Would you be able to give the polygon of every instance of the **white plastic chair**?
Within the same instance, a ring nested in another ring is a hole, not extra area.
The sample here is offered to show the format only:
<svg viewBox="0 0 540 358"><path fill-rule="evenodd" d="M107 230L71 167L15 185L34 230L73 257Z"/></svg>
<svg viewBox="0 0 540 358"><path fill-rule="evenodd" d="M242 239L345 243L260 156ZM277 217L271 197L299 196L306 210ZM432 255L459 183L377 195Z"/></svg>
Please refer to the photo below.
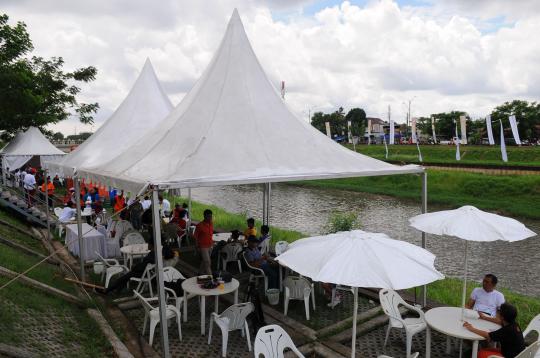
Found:
<svg viewBox="0 0 540 358"><path fill-rule="evenodd" d="M412 354L410 358L418 358L419 354L419 352L416 352ZM380 355L376 358L393 358L393 357L385 355Z"/></svg>
<svg viewBox="0 0 540 358"><path fill-rule="evenodd" d="M337 291L342 291L354 293L353 288L352 288L348 286L340 285L336 285L336 286L332 288L331 298L331 302L330 306L332 309L339 303L336 303L336 297Z"/></svg>
<svg viewBox="0 0 540 358"><path fill-rule="evenodd" d="M538 333L538 341L540 341L540 314L539 314L533 318L529 323L527 327L523 332L523 336L526 337L530 332L535 331Z"/></svg>
<svg viewBox="0 0 540 358"><path fill-rule="evenodd" d="M56 218L60 218L60 217L62 213L63 209L59 207L55 207L54 210L54 214L58 217Z"/></svg>
<svg viewBox="0 0 540 358"><path fill-rule="evenodd" d="M265 293L268 289L268 279L266 275L263 270L254 266L250 265L246 257L246 253L245 251L242 255L245 262L250 272L249 281L250 283L257 280L262 279L264 280L264 287Z"/></svg>
<svg viewBox="0 0 540 358"><path fill-rule="evenodd" d="M146 243L141 233L133 230L134 231L128 231L123 234L122 241L122 246L125 246L137 244L144 244ZM134 259L142 258L146 254L131 254L129 255L124 253L123 255L125 264L129 260L129 267L131 267Z"/></svg>
<svg viewBox="0 0 540 358"><path fill-rule="evenodd" d="M265 358L284 358L284 349L289 348L298 357L305 358L303 354L298 349L294 344L292 340L285 330L277 325L267 325L259 329L256 336L254 346L255 358L260 358L261 354Z"/></svg>
<svg viewBox="0 0 540 358"><path fill-rule="evenodd" d="M214 312L211 314L209 326L208 344L211 344L213 325L214 321L222 331L222 357L226 357L227 351L228 335L229 331L240 330L243 337L245 335L247 340L248 350L251 351L251 344L248 324L246 318L250 313L254 311L254 305L250 302L245 303L235 304L229 307L219 315Z"/></svg>
<svg viewBox="0 0 540 358"><path fill-rule="evenodd" d="M175 282L180 279L181 280L187 279L174 267L169 266L163 268L163 276L164 282ZM176 293L172 289L165 287L165 290L169 296L168 299L173 299L178 310L181 310L183 305L185 306L184 309L185 316L187 316L187 302L184 301L184 296L178 297ZM197 296L193 294L187 295L187 299Z"/></svg>
<svg viewBox="0 0 540 358"><path fill-rule="evenodd" d="M144 298L138 291L133 291L135 296L139 299L145 310L145 314L142 335L144 336L148 319L150 316L150 328L149 343L151 347L152 345L156 325L160 322L160 312L159 307L154 307L149 303L156 300L156 298ZM179 338L182 342L181 321L181 315L179 310L175 306L171 305L166 305L166 316L167 320L176 317L177 324L178 328Z"/></svg>
<svg viewBox="0 0 540 358"><path fill-rule="evenodd" d="M98 258L105 266L105 270L102 271L102 280L105 275L105 288L107 288L109 284L111 278L116 275L129 272L129 269L124 265L120 265L116 259L106 259L101 256L96 250L95 252Z"/></svg>
<svg viewBox="0 0 540 358"><path fill-rule="evenodd" d="M276 256L278 256L287 250L288 248L289 243L286 241L278 241L275 245L275 249L274 249Z"/></svg>
<svg viewBox="0 0 540 358"><path fill-rule="evenodd" d="M416 334L426 329L426 322L424 317L424 313L421 309L406 303L399 295L397 292L389 289L381 289L379 293L380 302L384 312L389 317L389 321L385 341L383 347L386 346L390 331L393 328L404 329L406 334L406 357L411 357L412 338ZM416 312L419 316L419 318L407 318L403 319L399 310L399 306L403 306L411 311Z"/></svg>
<svg viewBox="0 0 540 358"><path fill-rule="evenodd" d="M131 282L138 282L137 288L133 291L140 293L144 291L147 286L148 286L151 298L153 295L152 281L156 276L155 268L155 264L148 263L141 277L131 277L128 285L128 289Z"/></svg>
<svg viewBox="0 0 540 358"><path fill-rule="evenodd" d="M540 341L536 341L529 346L516 356L515 358L534 358L537 352L539 351L540 347ZM490 358L500 358L500 356L495 355L491 355L487 357Z"/></svg>
<svg viewBox="0 0 540 358"><path fill-rule="evenodd" d="M222 269L226 271L228 262L232 262L237 261L239 272L242 273L242 267L241 262L238 256L243 249L243 247L239 244L226 244L221 250L221 255Z"/></svg>
<svg viewBox="0 0 540 358"><path fill-rule="evenodd" d="M314 312L315 310L315 300L313 286L306 278L302 277L292 276L288 276L284 281L285 292L284 293L284 315L287 315L288 310L289 300L304 300L305 309L306 313L306 319L310 320L309 310L310 296L312 297L312 301Z"/></svg>

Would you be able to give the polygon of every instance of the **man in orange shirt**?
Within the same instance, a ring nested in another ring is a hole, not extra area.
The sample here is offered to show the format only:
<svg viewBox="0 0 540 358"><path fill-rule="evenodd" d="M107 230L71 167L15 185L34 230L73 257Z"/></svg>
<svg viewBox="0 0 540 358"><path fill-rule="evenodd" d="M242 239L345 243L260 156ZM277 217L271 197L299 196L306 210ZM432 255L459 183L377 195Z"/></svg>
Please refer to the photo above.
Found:
<svg viewBox="0 0 540 358"><path fill-rule="evenodd" d="M123 210L126 205L124 194L123 190L122 189L121 193L116 195L114 205L114 212L117 213Z"/></svg>
<svg viewBox="0 0 540 358"><path fill-rule="evenodd" d="M53 207L53 197L55 189L55 188L54 184L50 181L50 177L48 175L47 180L47 190L48 194L49 206ZM44 199L45 195L45 182L43 182L43 183L40 187L40 191L42 194Z"/></svg>
<svg viewBox="0 0 540 358"><path fill-rule="evenodd" d="M198 273L212 275L211 266L210 252L213 245L213 224L212 219L213 215L211 210L207 209L203 212L204 220L197 224L194 235L196 241L196 245L201 255L201 262L199 272Z"/></svg>

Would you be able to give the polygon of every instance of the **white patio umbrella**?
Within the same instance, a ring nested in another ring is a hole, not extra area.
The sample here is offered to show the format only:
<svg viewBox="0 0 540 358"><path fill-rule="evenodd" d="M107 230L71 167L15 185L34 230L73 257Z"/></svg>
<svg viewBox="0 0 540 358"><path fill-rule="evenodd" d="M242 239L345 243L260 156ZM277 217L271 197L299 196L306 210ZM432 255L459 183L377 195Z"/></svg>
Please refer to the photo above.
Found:
<svg viewBox="0 0 540 358"><path fill-rule="evenodd" d="M444 278L434 267L435 256L428 251L412 244L402 241L394 240L381 233L372 233L358 230L313 237L298 240L290 245L286 252L275 258L282 264L304 276L310 277L312 280L350 286L354 288L353 332L352 337L352 356L355 357L356 326L358 303L358 287L366 287L387 288L396 290L409 288L426 284Z"/></svg>
<svg viewBox="0 0 540 358"><path fill-rule="evenodd" d="M473 206L464 206L454 210L448 210L422 214L409 219L410 225L415 228L426 233L453 236L465 240L465 269L463 290L462 297L462 307L465 306L466 287L467 275L467 263L468 241L479 241L484 242L501 240L510 242L522 240L536 235L536 233L530 230L517 220L510 218L482 211Z"/></svg>

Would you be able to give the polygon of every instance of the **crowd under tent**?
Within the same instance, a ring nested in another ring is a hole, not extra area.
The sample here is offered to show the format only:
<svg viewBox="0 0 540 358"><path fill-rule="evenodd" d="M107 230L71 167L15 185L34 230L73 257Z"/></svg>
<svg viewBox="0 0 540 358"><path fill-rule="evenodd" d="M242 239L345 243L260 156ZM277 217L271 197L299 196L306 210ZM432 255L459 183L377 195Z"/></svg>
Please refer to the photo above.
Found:
<svg viewBox="0 0 540 358"><path fill-rule="evenodd" d="M151 61L147 59L135 83L126 97L116 110L98 130L73 151L57 162L46 164L51 173L57 173L63 176L73 176L77 170L98 165L102 162L106 162L120 153L125 152L131 145L139 143L145 145L140 139L151 130L160 125L161 120L169 114L173 106L163 89L155 73Z"/></svg>
<svg viewBox="0 0 540 358"><path fill-rule="evenodd" d="M0 151L0 155L2 158L3 178L5 183L6 170L15 171L31 161L36 165L43 166L45 161L52 161L59 160L66 154L54 146L42 133L37 127L30 127L24 132L20 132L5 146Z"/></svg>
<svg viewBox="0 0 540 358"><path fill-rule="evenodd" d="M414 165L396 166L352 151L338 144L293 114L267 77L250 44L237 11L234 10L223 39L216 53L201 77L179 105L154 129L122 153L111 159L91 167L80 168L77 172L79 178L93 181L120 188L136 194L152 190L154 224L154 239L157 248L161 247L157 199L157 190L229 185L264 183L266 188L266 212L268 212L270 183L317 179L406 174L423 174L423 206L424 212L427 180L423 167ZM165 313L164 302L161 254L156 259L161 312ZM169 357L166 319L162 317L161 324L163 355Z"/></svg>

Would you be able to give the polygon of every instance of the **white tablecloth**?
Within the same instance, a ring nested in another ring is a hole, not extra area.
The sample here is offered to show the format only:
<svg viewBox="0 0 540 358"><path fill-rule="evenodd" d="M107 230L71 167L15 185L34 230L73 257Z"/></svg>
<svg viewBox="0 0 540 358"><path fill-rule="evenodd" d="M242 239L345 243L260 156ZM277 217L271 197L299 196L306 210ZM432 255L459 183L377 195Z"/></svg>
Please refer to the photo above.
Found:
<svg viewBox="0 0 540 358"><path fill-rule="evenodd" d="M96 250L101 256L106 256L104 251L105 239L104 235L99 232L86 223L82 223L84 254L83 260L93 260L97 259ZM65 239L69 250L73 255L78 256L80 251L78 239L78 235L77 224L66 225L66 235Z"/></svg>

